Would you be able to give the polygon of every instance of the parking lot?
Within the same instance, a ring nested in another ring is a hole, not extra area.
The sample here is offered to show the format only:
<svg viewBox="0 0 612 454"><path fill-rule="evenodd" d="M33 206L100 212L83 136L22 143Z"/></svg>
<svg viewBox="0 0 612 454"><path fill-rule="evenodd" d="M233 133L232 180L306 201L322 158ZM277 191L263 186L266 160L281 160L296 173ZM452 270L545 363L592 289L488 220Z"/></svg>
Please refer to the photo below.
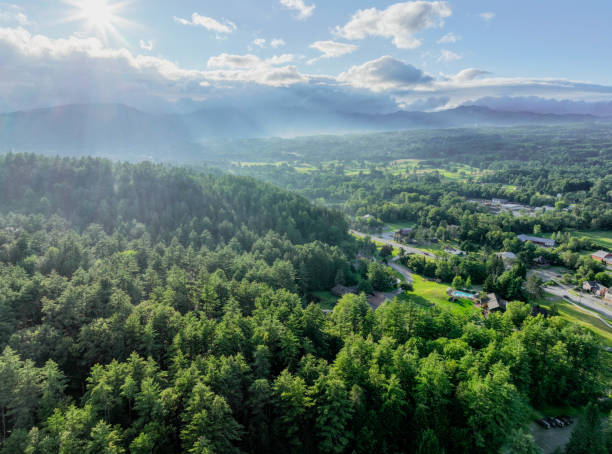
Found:
<svg viewBox="0 0 612 454"><path fill-rule="evenodd" d="M548 454L553 452L558 447L564 448L569 441L572 431L575 426L577 417L572 419L574 419L573 423L565 427L559 428L559 427L548 429L543 428L535 422L531 423L530 430L538 446L542 449L543 454Z"/></svg>

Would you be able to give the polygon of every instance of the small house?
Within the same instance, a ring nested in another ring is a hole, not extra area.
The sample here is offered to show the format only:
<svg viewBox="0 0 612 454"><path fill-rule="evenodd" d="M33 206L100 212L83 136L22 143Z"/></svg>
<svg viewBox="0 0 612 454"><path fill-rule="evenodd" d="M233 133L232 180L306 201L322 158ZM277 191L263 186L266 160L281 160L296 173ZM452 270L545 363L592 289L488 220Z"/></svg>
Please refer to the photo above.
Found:
<svg viewBox="0 0 612 454"><path fill-rule="evenodd" d="M414 230L411 228L401 228L394 233L394 240L397 241L403 241L408 240Z"/></svg>
<svg viewBox="0 0 612 454"><path fill-rule="evenodd" d="M591 293L596 296L603 296L607 293L607 288L602 286L602 285L594 281L585 281L582 286L583 290Z"/></svg>
<svg viewBox="0 0 612 454"><path fill-rule="evenodd" d="M540 266L545 266L549 265L549 261L545 258L543 256L539 256L533 259L533 263Z"/></svg>
<svg viewBox="0 0 612 454"><path fill-rule="evenodd" d="M498 297L495 293L488 293L485 298L486 305L489 312L498 311L505 311L506 306L506 302L502 299Z"/></svg>
<svg viewBox="0 0 612 454"><path fill-rule="evenodd" d="M599 250L591 255L591 259L598 261L608 264L612 264L612 253L606 252L608 251Z"/></svg>

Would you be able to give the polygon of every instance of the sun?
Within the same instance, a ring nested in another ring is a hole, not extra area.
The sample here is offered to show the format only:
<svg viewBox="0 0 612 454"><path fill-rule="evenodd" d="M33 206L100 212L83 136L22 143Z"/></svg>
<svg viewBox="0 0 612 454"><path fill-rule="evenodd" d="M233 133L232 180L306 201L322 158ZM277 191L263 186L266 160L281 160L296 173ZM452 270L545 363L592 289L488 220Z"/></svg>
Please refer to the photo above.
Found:
<svg viewBox="0 0 612 454"><path fill-rule="evenodd" d="M66 18L66 22L81 22L86 32L93 34L107 42L110 38L115 39L123 40L119 30L120 27L128 24L128 21L119 15L129 2L114 2L111 0L64 0L64 2L74 8L74 12Z"/></svg>

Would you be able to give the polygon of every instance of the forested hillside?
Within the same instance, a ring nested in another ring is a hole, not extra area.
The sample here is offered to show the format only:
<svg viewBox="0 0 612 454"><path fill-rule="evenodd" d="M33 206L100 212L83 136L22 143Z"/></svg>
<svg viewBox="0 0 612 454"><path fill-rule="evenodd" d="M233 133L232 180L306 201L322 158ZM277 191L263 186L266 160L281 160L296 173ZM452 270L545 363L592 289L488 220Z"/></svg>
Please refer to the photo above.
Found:
<svg viewBox="0 0 612 454"><path fill-rule="evenodd" d="M331 288L339 277L358 274L352 261L364 243L350 238L342 215L255 180L152 165L113 164L105 160L44 158L32 155L8 154L0 161L0 453L282 453L482 453L515 452L534 443L525 431L533 406L587 404L605 391L600 345L591 332L556 317L531 317L529 305L511 301L505 313L493 313L485 320L479 315L461 315L396 300L372 312L363 295L345 295L330 314L310 302L310 291Z"/></svg>

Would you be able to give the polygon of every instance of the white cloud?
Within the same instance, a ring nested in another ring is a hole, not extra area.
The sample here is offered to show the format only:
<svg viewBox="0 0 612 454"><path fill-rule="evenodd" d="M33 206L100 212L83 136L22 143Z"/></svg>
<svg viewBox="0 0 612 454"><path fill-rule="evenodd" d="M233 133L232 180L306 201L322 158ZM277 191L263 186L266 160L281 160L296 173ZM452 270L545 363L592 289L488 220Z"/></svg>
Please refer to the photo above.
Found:
<svg viewBox="0 0 612 454"><path fill-rule="evenodd" d="M258 56L250 54L244 55L236 55L224 53L210 58L209 59L206 66L212 70L205 72L206 78L213 81L252 82L258 83L263 85L280 86L288 86L300 82L306 82L308 78L300 74L295 66L282 66L294 60L293 54L285 54L262 60Z"/></svg>
<svg viewBox="0 0 612 454"><path fill-rule="evenodd" d="M266 63L272 65L279 65L286 64L292 62L295 58L296 57L292 54L281 54L283 55L276 56L276 55L272 57L265 60L263 61Z"/></svg>
<svg viewBox="0 0 612 454"><path fill-rule="evenodd" d="M210 57L206 65L210 68L247 68L258 64L262 61L256 56L251 54L243 55L235 55L224 53L217 56Z"/></svg>
<svg viewBox="0 0 612 454"><path fill-rule="evenodd" d="M494 18L496 14L493 12L483 12L478 15L486 22L489 22Z"/></svg>
<svg viewBox="0 0 612 454"><path fill-rule="evenodd" d="M222 34L227 34L231 33L236 30L236 26L233 22L225 20L224 19L222 23L212 18L206 16L202 16L194 12L191 17L191 20L186 19L177 17L174 17L175 22L184 25L197 26L201 26L211 31Z"/></svg>
<svg viewBox="0 0 612 454"><path fill-rule="evenodd" d="M331 93L347 106L354 105L359 109L357 100L367 99L372 103L382 102L386 106L391 98L400 105L434 109L440 106L452 107L485 97L522 97L536 96L549 99L596 101L612 99L612 87L585 82L560 79L511 78L497 77L479 68L467 68L455 74L434 77L405 62L386 56L349 68L336 77L302 74L293 63L299 58L291 54L283 54L265 59L250 54L242 55L221 54L210 58L203 68L189 69L168 59L135 53L128 49L107 47L100 39L75 36L57 39L31 33L23 27L0 28L0 63L2 70L0 81L0 112L74 103L103 102L120 102L147 110L151 106L161 110L171 103L187 100L197 102L216 97L222 104L227 95L238 99L256 93L265 93L261 100L273 93L295 96L286 98L299 102L312 99L315 95L322 100ZM291 87L291 89L274 91L274 87Z"/></svg>
<svg viewBox="0 0 612 454"><path fill-rule="evenodd" d="M373 8L358 11L353 15L348 23L341 27L336 27L334 33L344 38L353 40L362 39L371 36L390 38L395 46L402 49L413 49L421 46L421 41L415 37L415 34L424 29L443 26L443 19L451 15L452 11L448 3L444 1L427 2L423 1L414 1L393 4L383 11Z"/></svg>
<svg viewBox="0 0 612 454"><path fill-rule="evenodd" d="M437 42L439 44L451 44L456 43L459 39L460 41L461 37L456 35L452 32L450 32L440 38Z"/></svg>
<svg viewBox="0 0 612 454"><path fill-rule="evenodd" d="M6 5L0 4L0 23L16 24L22 26L30 25L31 23L27 15L24 13L22 8L17 5L12 4L10 5Z"/></svg>
<svg viewBox="0 0 612 454"><path fill-rule="evenodd" d="M46 36L33 34L21 27L0 28L0 59L3 77L0 83L0 112L75 103L102 102L120 102L135 106L154 106L183 99L201 100L220 90L229 90L232 85L253 83L275 87L285 87L298 83L308 82L311 78L300 73L295 66L288 65L294 58L290 53L262 60L254 56L229 56L212 58L207 69L188 69L166 59L147 55L137 55L124 48L109 48L99 39L73 36L65 39L53 39Z"/></svg>
<svg viewBox="0 0 612 454"><path fill-rule="evenodd" d="M276 48L281 47L286 45L285 41L284 40L280 38L276 38L271 41L270 44L271 47Z"/></svg>
<svg viewBox="0 0 612 454"><path fill-rule="evenodd" d="M467 68L454 75L444 76L427 84L421 84L403 91L397 90L394 95L397 102L406 105L410 104L428 97L448 98L449 102L443 107L450 108L473 102L473 100L488 97L508 97L533 96L552 99L565 99L595 101L612 99L612 87L593 84L586 82L547 78L505 77L491 77L489 72L473 68Z"/></svg>
<svg viewBox="0 0 612 454"><path fill-rule="evenodd" d="M461 71L453 76L447 77L448 79L452 79L456 81L468 81L476 79L478 77L491 74L490 72L474 68L468 68Z"/></svg>
<svg viewBox="0 0 612 454"><path fill-rule="evenodd" d="M438 62L448 62L460 60L462 59L462 56L456 53L446 49L442 49L438 58L437 59Z"/></svg>
<svg viewBox="0 0 612 454"><path fill-rule="evenodd" d="M273 67L262 65L250 68L238 69L222 69L206 72L207 79L217 82L229 82L254 83L276 87L287 87L294 84L307 82L309 80L300 73L295 66Z"/></svg>
<svg viewBox="0 0 612 454"><path fill-rule="evenodd" d="M253 54L239 55L223 53L217 56L210 57L207 63L207 68L224 68L229 69L250 68L262 65L275 66L285 64L293 61L294 57L292 54L285 54L278 56L274 56L264 60Z"/></svg>
<svg viewBox="0 0 612 454"><path fill-rule="evenodd" d="M140 40L139 45L141 49L148 51L152 51L154 46L153 45L152 41L148 40L149 41Z"/></svg>
<svg viewBox="0 0 612 454"><path fill-rule="evenodd" d="M322 58L334 58L349 54L353 52L358 49L358 46L350 44L336 42L334 41L317 41L310 45L309 47L317 50L323 54L319 57L311 60L307 63L311 64L318 60Z"/></svg>
<svg viewBox="0 0 612 454"><path fill-rule="evenodd" d="M354 87L359 88L365 88L376 92L406 88L421 84L427 84L433 80L430 76L414 66L395 59L390 56L383 56L381 58L367 62L361 65L353 66L338 76L338 81L349 84Z"/></svg>
<svg viewBox="0 0 612 454"><path fill-rule="evenodd" d="M280 0L280 2L285 8L297 11L298 12L297 19L304 20L312 16L313 13L316 6L315 4L310 5L306 5L303 0Z"/></svg>
<svg viewBox="0 0 612 454"><path fill-rule="evenodd" d="M259 39L255 39L253 42L254 45L260 47L260 48L264 48L266 45L266 39L262 38L257 38Z"/></svg>

